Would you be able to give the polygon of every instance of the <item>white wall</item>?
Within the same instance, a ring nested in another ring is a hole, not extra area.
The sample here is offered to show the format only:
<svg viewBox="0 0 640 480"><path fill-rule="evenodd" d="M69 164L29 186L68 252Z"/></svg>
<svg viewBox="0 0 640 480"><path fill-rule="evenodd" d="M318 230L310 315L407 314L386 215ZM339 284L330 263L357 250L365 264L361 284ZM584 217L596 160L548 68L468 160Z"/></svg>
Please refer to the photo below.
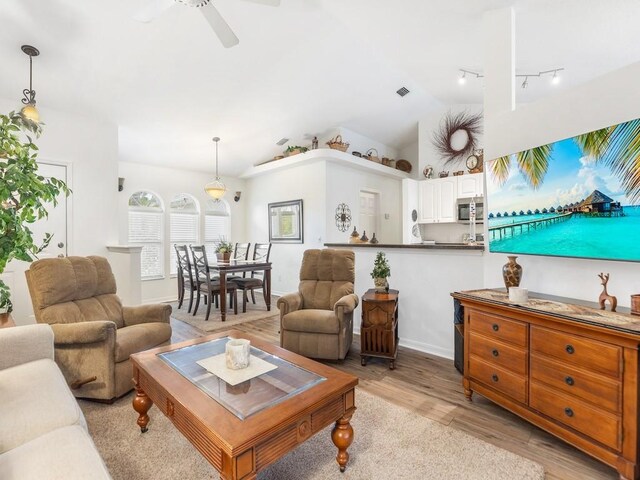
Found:
<svg viewBox="0 0 640 480"><path fill-rule="evenodd" d="M637 84L640 77L640 61L625 68L615 71L568 91L558 93L510 111L503 109L485 117L486 130L497 133L485 136L485 159L492 158L520 151L640 117L640 90ZM611 278L608 287L610 294L617 295L619 305L630 306L630 294L640 292L640 265L637 263L521 255L517 261L524 266L524 275L521 285L535 291L587 300L596 301L602 288L596 275L600 272L610 272ZM501 267L506 261L505 254L486 254L485 259L484 283L488 288L502 285Z"/></svg>
<svg viewBox="0 0 640 480"><path fill-rule="evenodd" d="M380 243L402 243L402 226L402 180L354 169L331 161L327 165L326 176L326 223L327 227L326 242L335 243L347 242L355 225L358 229L359 234L363 233L358 224L359 214L359 196L361 189L379 193L380 211L378 221L379 231L366 233L370 239L374 232ZM350 207L352 220L350 229L345 232L340 232L335 224L335 210L340 203L345 203Z"/></svg>
<svg viewBox="0 0 640 480"><path fill-rule="evenodd" d="M108 255L106 245L117 241L117 173L118 133L116 125L90 118L49 109L39 105L42 120L45 124L42 136L35 141L40 150L38 159L54 163L68 164L72 173L71 218L72 229L68 241L69 255ZM16 271L13 277L13 287L14 295L26 296L23 305L30 305L23 272L27 265L14 265L8 267ZM21 311L13 310L17 323L32 323L31 310L26 311L26 307ZM0 100L0 111L7 113L20 107L18 100Z"/></svg>
<svg viewBox="0 0 640 480"><path fill-rule="evenodd" d="M437 178L439 172L444 171L449 171L449 175L452 175L453 171L462 170L467 171L464 158L454 164L445 165L443 160L433 144L433 135L439 128L439 126L444 117L450 112L454 115L460 112L465 111L471 114L482 114L483 106L479 104L457 104L440 108L431 112L419 121L419 145L418 179L424 179L423 171L425 166L429 165L434 167L434 177ZM477 144L480 149L484 144L484 134L480 133L477 137Z"/></svg>
<svg viewBox="0 0 640 480"><path fill-rule="evenodd" d="M326 169L326 162L315 162L309 165L302 165L250 178L246 180L246 204L246 237L249 242L269 242L268 203L303 199L303 244L289 244L273 243L270 260L273 264L272 279L272 293L279 294L298 291L300 264L304 250L312 248L322 248L325 241L326 221L326 191L325 187Z"/></svg>
<svg viewBox="0 0 640 480"><path fill-rule="evenodd" d="M448 358L453 358L453 302L449 294L454 291L482 288L483 276L483 255L478 251L421 249L381 248L385 253L390 265L391 275L388 279L391 289L399 290L399 329L400 345ZM378 249L363 247L352 247L356 254L356 271L355 292L361 297L369 288L373 288L373 281L370 275ZM361 306L354 313L354 331L360 331Z"/></svg>
<svg viewBox="0 0 640 480"><path fill-rule="evenodd" d="M204 237L204 222L202 213L209 197L204 191L204 185L212 180L214 175L210 173L191 171L175 168L160 167L128 162L118 162L119 176L124 178L124 190L118 193L119 244L126 245L128 236L128 198L137 191L148 190L160 196L165 206L164 228L165 242L165 275L163 279L142 281L142 303L151 303L176 299L177 292L176 279L170 276L170 238L169 205L172 198L181 193L187 193L196 198L200 206L200 242ZM257 241L247 237L245 229L245 209L247 193L244 180L230 177L220 177L227 187L227 192L224 198L230 206L231 218L231 237L227 240L238 242ZM232 200L236 191L242 191L240 202Z"/></svg>

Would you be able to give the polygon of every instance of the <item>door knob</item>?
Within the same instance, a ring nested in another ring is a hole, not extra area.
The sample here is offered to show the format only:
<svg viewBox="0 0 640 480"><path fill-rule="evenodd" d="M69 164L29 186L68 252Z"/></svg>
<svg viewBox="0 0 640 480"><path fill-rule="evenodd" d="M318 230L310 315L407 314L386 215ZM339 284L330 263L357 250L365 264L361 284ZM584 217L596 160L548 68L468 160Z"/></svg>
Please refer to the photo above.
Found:
<svg viewBox="0 0 640 480"><path fill-rule="evenodd" d="M62 248L66 245L62 242L60 242L56 245L60 248Z"/></svg>

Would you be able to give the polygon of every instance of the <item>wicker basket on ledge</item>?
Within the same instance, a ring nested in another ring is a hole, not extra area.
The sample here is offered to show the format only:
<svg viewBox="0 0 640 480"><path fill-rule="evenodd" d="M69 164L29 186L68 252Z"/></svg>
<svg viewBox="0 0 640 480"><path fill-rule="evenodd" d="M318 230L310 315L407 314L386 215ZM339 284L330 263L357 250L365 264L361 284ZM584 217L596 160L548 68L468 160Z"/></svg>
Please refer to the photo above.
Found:
<svg viewBox="0 0 640 480"><path fill-rule="evenodd" d="M325 143L332 149L335 149L344 152L346 152L349 147L349 143L343 142L342 136L339 133L337 136Z"/></svg>

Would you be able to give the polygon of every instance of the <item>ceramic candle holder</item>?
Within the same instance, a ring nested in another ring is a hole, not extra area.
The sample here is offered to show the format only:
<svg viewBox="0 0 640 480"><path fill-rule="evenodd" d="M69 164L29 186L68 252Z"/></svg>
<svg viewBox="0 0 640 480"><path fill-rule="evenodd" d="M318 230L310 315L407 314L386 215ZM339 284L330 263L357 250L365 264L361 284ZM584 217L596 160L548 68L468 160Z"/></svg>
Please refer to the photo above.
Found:
<svg viewBox="0 0 640 480"><path fill-rule="evenodd" d="M245 339L230 339L225 346L225 359L227 368L235 370L242 369L249 366L250 358L250 341Z"/></svg>
<svg viewBox="0 0 640 480"><path fill-rule="evenodd" d="M528 300L528 289L519 287L509 287L509 300L514 303L526 303Z"/></svg>

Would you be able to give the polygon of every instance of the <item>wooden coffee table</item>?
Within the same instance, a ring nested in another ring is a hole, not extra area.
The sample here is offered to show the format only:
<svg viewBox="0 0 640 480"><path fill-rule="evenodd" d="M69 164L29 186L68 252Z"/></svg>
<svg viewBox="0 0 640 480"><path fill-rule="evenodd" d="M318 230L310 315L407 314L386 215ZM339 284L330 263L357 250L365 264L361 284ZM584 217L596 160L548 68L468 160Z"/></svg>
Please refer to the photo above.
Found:
<svg viewBox="0 0 640 480"><path fill-rule="evenodd" d="M345 470L349 457L347 450L354 438L350 420L355 410L355 388L359 381L356 377L285 350L239 331L232 330L132 355L133 375L137 393L132 406L139 415L137 422L143 432L147 431L149 409L154 404L172 421L175 426L218 471L223 480L256 479L257 473L333 422L332 439L338 450L337 459L341 472ZM250 354L278 367L274 370L234 386L228 384L198 365L196 361L224 353L224 347L229 337L250 339L252 348Z"/></svg>

